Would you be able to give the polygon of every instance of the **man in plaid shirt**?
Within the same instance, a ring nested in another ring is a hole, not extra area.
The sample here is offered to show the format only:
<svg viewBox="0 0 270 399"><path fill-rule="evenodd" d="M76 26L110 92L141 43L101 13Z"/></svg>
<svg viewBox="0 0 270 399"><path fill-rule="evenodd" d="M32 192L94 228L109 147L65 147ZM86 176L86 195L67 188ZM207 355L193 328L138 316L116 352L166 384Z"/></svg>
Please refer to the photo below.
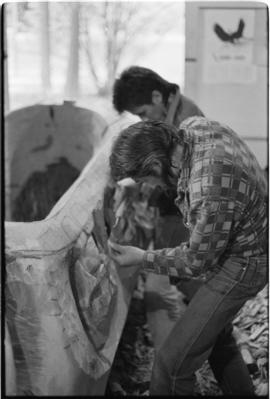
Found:
<svg viewBox="0 0 270 399"><path fill-rule="evenodd" d="M110 160L112 177L117 181L125 177L130 177L137 181L149 182L166 187L177 187L176 203L183 215L186 224L190 230L190 240L176 248L151 251L145 251L138 248L110 243L112 257L121 265L130 265L139 264L146 270L160 274L177 276L184 281L203 277L204 282L193 297L184 315L177 323L156 356L151 380L150 395L189 395L193 393L196 370L208 359L221 388L225 394L254 395L252 382L232 334L232 320L247 300L255 296L267 284L267 184L264 172L260 168L254 156L246 145L229 127L202 117L191 117L184 121L179 132L174 128L162 122L146 122L133 125L121 132L114 145Z"/></svg>

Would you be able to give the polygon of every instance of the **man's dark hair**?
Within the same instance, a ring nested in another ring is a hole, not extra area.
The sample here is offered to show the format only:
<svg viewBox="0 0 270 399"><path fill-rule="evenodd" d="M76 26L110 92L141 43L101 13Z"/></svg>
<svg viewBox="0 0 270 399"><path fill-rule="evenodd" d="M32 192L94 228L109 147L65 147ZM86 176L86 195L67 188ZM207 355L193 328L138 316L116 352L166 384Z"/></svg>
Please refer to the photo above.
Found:
<svg viewBox="0 0 270 399"><path fill-rule="evenodd" d="M176 92L178 85L169 82L164 79L155 72L147 68L136 66L131 66L131 67L123 71L119 78L115 80L113 88L113 104L115 109L120 113L126 110L129 111L135 106L139 106L152 103L152 90L159 90L163 96L164 103L166 104L170 94Z"/></svg>
<svg viewBox="0 0 270 399"><path fill-rule="evenodd" d="M150 175L155 176L155 169L156 161L159 161L162 166L162 178L169 188L170 187L171 167L171 156L176 144L181 142L177 129L163 122L157 121L149 121L145 122L139 122L130 126L122 131L114 143L110 158L111 176L115 182L127 177L135 178L134 179Z"/></svg>

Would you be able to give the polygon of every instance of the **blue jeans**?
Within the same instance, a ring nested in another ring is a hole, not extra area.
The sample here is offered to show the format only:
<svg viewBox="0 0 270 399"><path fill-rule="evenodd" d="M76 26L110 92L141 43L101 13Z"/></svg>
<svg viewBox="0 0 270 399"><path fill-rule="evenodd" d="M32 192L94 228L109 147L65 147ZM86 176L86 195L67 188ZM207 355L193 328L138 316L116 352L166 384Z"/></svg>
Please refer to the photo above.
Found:
<svg viewBox="0 0 270 399"><path fill-rule="evenodd" d="M195 372L208 359L215 375L224 394L235 395L254 395L252 383L246 366L236 344L232 334L232 321L245 302L255 296L266 284L268 280L267 255L258 257L246 258L231 257L203 283L192 298L185 313L177 323L156 355L152 375L150 387L150 395L194 395Z"/></svg>

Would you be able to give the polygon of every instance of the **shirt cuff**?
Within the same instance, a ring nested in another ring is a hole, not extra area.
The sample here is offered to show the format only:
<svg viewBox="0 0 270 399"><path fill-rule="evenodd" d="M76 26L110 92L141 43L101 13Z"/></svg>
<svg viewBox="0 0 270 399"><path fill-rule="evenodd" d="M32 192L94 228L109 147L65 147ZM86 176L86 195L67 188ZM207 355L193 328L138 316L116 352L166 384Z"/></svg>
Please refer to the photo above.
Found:
<svg viewBox="0 0 270 399"><path fill-rule="evenodd" d="M156 272L154 264L155 256L154 252L150 251L145 251L143 258L143 269L145 269L149 271Z"/></svg>
<svg viewBox="0 0 270 399"><path fill-rule="evenodd" d="M182 279L190 279L193 275L192 271L186 266L182 265L182 267L177 268L175 264L175 256L165 256L155 252L156 251L145 251L143 258L143 269L149 272L152 272L158 274L181 278Z"/></svg>
<svg viewBox="0 0 270 399"><path fill-rule="evenodd" d="M143 259L143 268L148 271L151 272L158 274L170 276L174 276L179 277L179 273L175 267L174 261L174 257L169 257L163 256L154 252L155 251L145 251Z"/></svg>

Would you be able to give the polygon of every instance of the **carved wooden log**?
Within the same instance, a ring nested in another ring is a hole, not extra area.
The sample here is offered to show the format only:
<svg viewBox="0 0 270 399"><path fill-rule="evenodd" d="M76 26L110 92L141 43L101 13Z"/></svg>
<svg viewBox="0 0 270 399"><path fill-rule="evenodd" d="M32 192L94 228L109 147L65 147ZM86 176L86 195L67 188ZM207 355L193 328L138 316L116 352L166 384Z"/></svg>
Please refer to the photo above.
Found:
<svg viewBox="0 0 270 399"><path fill-rule="evenodd" d="M64 102L64 105L36 105L13 111L6 118L5 147L6 197L6 220L19 221L30 221L44 219L52 208L55 203L74 181L92 156L96 147L101 143L101 139L107 126L106 122L100 115L90 110L74 106L72 102ZM29 204L29 197L32 197L33 205ZM55 174L61 175L57 178L51 179Z"/></svg>
<svg viewBox="0 0 270 399"><path fill-rule="evenodd" d="M6 319L15 361L16 376L12 373L7 374L6 378L16 378L16 381L6 380L7 389L16 386L16 395L95 395L104 393L107 379L125 320L131 293L136 280L136 267L118 270L115 264L107 257L101 259L92 235L94 223L92 213L102 198L108 177L108 162L113 136L129 124L130 120L121 120L109 129L102 145L84 169L80 176L54 207L45 220L29 223L6 222L5 227L6 261ZM12 365L12 351L8 351L6 363ZM78 285L84 289L82 294L75 290Z"/></svg>

